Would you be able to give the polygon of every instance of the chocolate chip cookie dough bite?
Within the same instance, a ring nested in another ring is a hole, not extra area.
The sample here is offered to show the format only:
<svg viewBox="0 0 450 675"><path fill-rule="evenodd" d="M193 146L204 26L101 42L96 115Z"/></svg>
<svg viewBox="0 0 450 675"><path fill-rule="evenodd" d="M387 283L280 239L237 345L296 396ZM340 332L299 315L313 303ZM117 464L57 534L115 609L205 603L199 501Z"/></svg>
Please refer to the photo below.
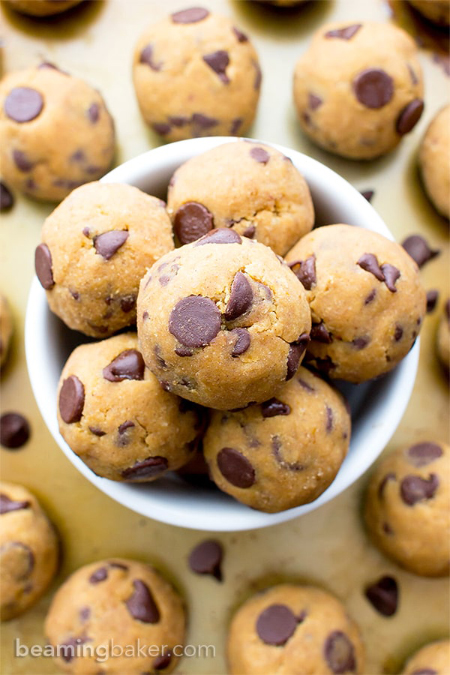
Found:
<svg viewBox="0 0 450 675"><path fill-rule="evenodd" d="M13 320L9 304L4 295L0 292L0 369L6 361L8 354L13 332Z"/></svg>
<svg viewBox="0 0 450 675"><path fill-rule="evenodd" d="M365 652L358 628L341 603L331 594L313 586L303 586L296 584L280 584L257 594L248 599L233 616L229 630L227 646L228 668L229 675L264 675L277 672L281 675L288 675L294 672L315 675L363 674L364 670Z"/></svg>
<svg viewBox="0 0 450 675"><path fill-rule="evenodd" d="M330 377L360 383L387 373L409 352L419 332L426 309L426 294L420 280L417 265L401 246L374 232L353 226L339 224L318 228L301 239L287 255L286 260L305 288L312 315L311 340L306 358L311 365Z"/></svg>
<svg viewBox="0 0 450 675"><path fill-rule="evenodd" d="M432 120L422 140L419 152L419 165L424 186L428 196L438 212L446 218L450 220L450 171L449 167L450 147L450 104L440 110Z"/></svg>
<svg viewBox="0 0 450 675"><path fill-rule="evenodd" d="M448 671L450 651L450 640L440 640L426 645L417 651L407 662L401 675L445 675Z"/></svg>
<svg viewBox="0 0 450 675"><path fill-rule="evenodd" d="M365 501L365 519L369 534L376 545L382 552L409 571L422 576L440 577L449 575L450 533L450 477L449 473L450 447L444 443L431 441L419 443L407 448L395 451L379 462L370 480Z"/></svg>
<svg viewBox="0 0 450 675"><path fill-rule="evenodd" d="M100 93L81 79L70 76L48 63L43 63L38 67L12 73L4 77L0 85L0 160L3 176L7 183L29 196L39 200L60 201L72 190L80 185L99 178L108 170L114 157L115 145L114 122Z"/></svg>
<svg viewBox="0 0 450 675"><path fill-rule="evenodd" d="M218 487L248 506L269 513L275 513L313 501L325 491L335 477L346 455L349 446L351 421L342 396L323 380L301 366L295 376L273 397L260 405L252 405L235 412L214 411L203 442L204 453L212 478Z"/></svg>
<svg viewBox="0 0 450 675"><path fill-rule="evenodd" d="M185 406L181 399L163 390L154 375L146 368L141 354L138 350L136 334L129 333L116 336L103 341L78 346L70 356L62 372L58 389L58 420L61 434L71 448L96 474L113 480L139 482L154 480L169 471L178 469L189 461L194 455L201 426L200 415L193 406Z"/></svg>
<svg viewBox="0 0 450 675"><path fill-rule="evenodd" d="M248 37L228 18L216 15L201 7L192 7L171 14L168 18L150 26L138 40L134 54L133 71L134 85L140 109L146 123L166 140L173 141L201 136L224 135L243 135L253 122L258 102L262 77L257 54Z"/></svg>
<svg viewBox="0 0 450 675"><path fill-rule="evenodd" d="M283 255L304 235L312 229L314 222L314 209L308 185L289 158L270 146L246 141L240 141L221 145L189 160L176 171L171 180L168 192L168 211L173 223L177 238L183 244L190 243L214 228L228 227L242 235L260 242L270 247L279 255Z"/></svg>
<svg viewBox="0 0 450 675"><path fill-rule="evenodd" d="M46 220L42 228L41 243L36 249L35 258L36 273L46 293L50 309L71 328L93 337L106 337L135 322L136 316L135 306L139 283L148 268L162 255L173 248L172 227L163 202L129 185L96 182L83 186L72 192L53 212Z"/></svg>
<svg viewBox="0 0 450 675"><path fill-rule="evenodd" d="M47 589L56 573L59 559L59 545L56 533L35 497L25 488L16 484L0 482L0 588L1 606L0 615L2 621L9 620L20 615L37 602Z"/></svg>
<svg viewBox="0 0 450 675"><path fill-rule="evenodd" d="M424 17L433 23L442 26L448 26L450 23L450 6L447 0L409 0L409 4Z"/></svg>
<svg viewBox="0 0 450 675"><path fill-rule="evenodd" d="M228 410L267 400L287 380L293 377L303 356L309 336L311 318L303 287L283 262L268 247L241 236L231 229L215 229L195 242L163 256L150 270L141 282L137 306L139 343L146 364L167 390L207 407Z"/></svg>
<svg viewBox="0 0 450 675"><path fill-rule="evenodd" d="M14 10L23 14L35 17L45 17L63 13L83 1L81 0L7 0L7 4Z"/></svg>
<svg viewBox="0 0 450 675"><path fill-rule="evenodd" d="M171 673L176 666L184 645L186 618L182 599L172 586L150 565L126 559L108 559L84 566L71 575L60 588L54 597L45 622L45 633L49 644L54 648L56 665L63 671L70 673L92 673L105 672L118 675L140 675L144 673Z"/></svg>
<svg viewBox="0 0 450 675"><path fill-rule="evenodd" d="M411 131L419 120L423 110L423 83L417 48L411 37L401 29L385 23L365 22L328 24L317 31L308 50L301 56L296 66L294 76L294 100L302 130L318 145L333 153L352 159L370 159L383 155L396 147L404 135Z"/></svg>
<svg viewBox="0 0 450 675"><path fill-rule="evenodd" d="M439 360L447 374L450 375L450 299L447 299L443 310L441 316L438 327L436 339L436 347Z"/></svg>

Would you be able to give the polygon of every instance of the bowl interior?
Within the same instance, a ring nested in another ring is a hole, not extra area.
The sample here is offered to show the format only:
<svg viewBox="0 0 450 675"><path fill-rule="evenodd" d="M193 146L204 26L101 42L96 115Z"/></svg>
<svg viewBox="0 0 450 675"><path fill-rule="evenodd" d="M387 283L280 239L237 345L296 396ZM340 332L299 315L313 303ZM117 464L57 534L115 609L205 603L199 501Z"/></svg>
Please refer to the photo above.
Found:
<svg viewBox="0 0 450 675"><path fill-rule="evenodd" d="M216 489L195 487L173 475L148 484L133 485L115 482L96 476L71 450L59 433L56 415L56 394L59 377L65 362L73 349L79 344L90 341L87 337L66 327L48 308L45 292L35 277L31 286L27 310L25 333L26 356L32 388L40 411L53 437L72 463L98 488L123 505L145 516L164 522L188 528L213 531L233 531L260 528L289 520L311 511L335 497L361 476L382 451L399 423L410 397L417 369L419 350L418 342L403 361L389 374L378 380L360 385L339 384L348 399L352 410L352 438L349 452L334 482L315 502L276 514L266 514L248 508ZM345 180L318 162L293 150L271 144L289 157L308 182L314 202L317 225L344 223L373 230L392 239L392 235L371 205ZM176 168L191 157L222 143L237 140L217 137L183 141L152 150L118 167L103 178L104 182L128 183L161 198L165 198L169 179Z"/></svg>

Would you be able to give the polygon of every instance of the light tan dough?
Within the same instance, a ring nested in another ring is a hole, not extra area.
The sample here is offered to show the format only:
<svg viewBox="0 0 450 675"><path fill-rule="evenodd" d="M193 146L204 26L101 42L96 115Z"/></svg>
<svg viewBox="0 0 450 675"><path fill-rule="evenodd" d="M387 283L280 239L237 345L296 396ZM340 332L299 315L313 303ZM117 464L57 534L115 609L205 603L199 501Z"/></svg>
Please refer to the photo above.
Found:
<svg viewBox="0 0 450 675"><path fill-rule="evenodd" d="M59 562L59 542L55 531L34 495L20 485L3 482L0 485L0 577L1 621L9 620L18 616L34 605L45 592L56 574Z"/></svg>
<svg viewBox="0 0 450 675"><path fill-rule="evenodd" d="M422 72L418 57L418 50L413 40L405 31L387 23L363 22L326 24L316 32L308 49L300 58L296 65L294 77L294 99L301 127L310 139L330 152L353 159L372 159L393 150L404 135L415 126L423 110L423 91Z"/></svg>
<svg viewBox="0 0 450 675"><path fill-rule="evenodd" d="M401 675L448 675L450 672L450 640L441 640L426 645L417 651L408 661Z"/></svg>
<svg viewBox="0 0 450 675"><path fill-rule="evenodd" d="M109 559L87 565L74 572L60 588L54 597L45 622L45 633L49 643L54 649L59 648L55 661L60 670L79 675L95 675L99 672L120 675L140 675L144 673L171 673L176 666L184 644L186 619L182 600L172 586L150 565L126 559ZM102 660L95 660L95 649ZM118 656L121 647L124 653ZM113 644L117 649L112 652Z"/></svg>
<svg viewBox="0 0 450 675"><path fill-rule="evenodd" d="M370 479L365 502L365 519L368 530L374 542L381 551L407 570L421 576L437 577L449 575L450 534L450 449L447 444L439 442L422 442L411 447L395 451L380 461Z"/></svg>
<svg viewBox="0 0 450 675"><path fill-rule="evenodd" d="M154 375L146 368L137 347L137 334L127 333L99 342L79 346L70 356L62 372L58 389L58 421L61 434L74 452L98 475L117 481L143 482L153 480L186 464L193 456L196 449L200 426L200 414L194 406L163 390ZM74 376L82 384L73 383ZM80 417L71 422L72 417Z"/></svg>
<svg viewBox="0 0 450 675"><path fill-rule="evenodd" d="M351 420L342 396L323 380L301 366L294 378L284 385L275 396L261 405L254 405L235 412L214 411L203 442L204 456L209 465L211 477L221 489L252 508L270 513L275 513L313 501L321 495L334 479L347 453L350 439Z"/></svg>
<svg viewBox="0 0 450 675"><path fill-rule="evenodd" d="M42 244L36 249L36 270L41 283L46 289L49 308L71 328L97 338L106 337L135 322L136 316L135 306L139 283L149 267L165 253L173 249L172 226L162 201L126 184L90 183L72 192L44 222L41 237Z"/></svg>
<svg viewBox="0 0 450 675"><path fill-rule="evenodd" d="M446 218L450 220L450 104L440 110L432 120L422 140L419 153L419 163L423 182L428 196L438 212Z"/></svg>
<svg viewBox="0 0 450 675"><path fill-rule="evenodd" d="M364 673L365 651L358 628L341 603L331 594L315 587L290 584L281 584L253 596L242 605L232 619L228 635L227 652L230 675L266 675L271 672L280 675L292 675L296 673L303 675L332 675L356 673Z"/></svg>
<svg viewBox="0 0 450 675"><path fill-rule="evenodd" d="M304 235L312 229L314 222L314 208L307 183L288 157L271 147L258 143L240 141L233 143L226 143L193 158L181 166L174 174L169 185L168 198L168 211L173 221L176 235L182 244L190 243L213 228L230 227L240 234L256 240L270 247L279 255L283 255Z"/></svg>
<svg viewBox="0 0 450 675"><path fill-rule="evenodd" d="M133 69L134 86L141 111L146 123L169 142L199 136L224 135L243 135L250 127L255 116L260 92L261 74L257 53L247 36L235 26L233 21L225 17L209 13L207 9L191 8L173 14L163 20L148 27L138 40L134 54Z"/></svg>
<svg viewBox="0 0 450 675"><path fill-rule="evenodd" d="M85 183L97 179L107 172L113 160L115 149L114 122L100 93L83 80L71 76L59 70L50 64L45 63L38 67L12 73L5 76L0 84L0 159L3 176L7 183L29 196L39 200L60 201L73 189Z"/></svg>
<svg viewBox="0 0 450 675"><path fill-rule="evenodd" d="M266 246L239 235L231 229L216 229L195 242L163 256L142 280L137 303L139 344L146 364L167 390L205 406L220 409L232 409L267 400L296 372L309 339L310 312L302 286L284 263Z"/></svg>
<svg viewBox="0 0 450 675"><path fill-rule="evenodd" d="M426 308L426 295L420 280L417 265L400 245L374 232L353 226L339 224L319 228L302 238L285 258L305 286L307 298L311 308L313 327L306 357L312 365L331 377L358 383L377 377L390 371L410 350L420 330Z"/></svg>
<svg viewBox="0 0 450 675"><path fill-rule="evenodd" d="M13 320L9 304L4 295L0 293L0 367L3 366L7 358L13 332Z"/></svg>
<svg viewBox="0 0 450 675"><path fill-rule="evenodd" d="M7 0L7 4L11 6L15 10L26 15L37 17L44 17L62 13L83 1L81 0Z"/></svg>

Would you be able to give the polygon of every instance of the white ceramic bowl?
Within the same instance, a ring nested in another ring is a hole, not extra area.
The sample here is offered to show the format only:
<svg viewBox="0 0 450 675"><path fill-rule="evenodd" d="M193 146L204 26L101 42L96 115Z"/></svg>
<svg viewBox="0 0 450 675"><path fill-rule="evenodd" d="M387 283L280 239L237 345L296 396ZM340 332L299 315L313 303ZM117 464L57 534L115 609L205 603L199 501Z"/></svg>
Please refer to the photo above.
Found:
<svg viewBox="0 0 450 675"><path fill-rule="evenodd" d="M191 486L174 475L149 484L133 485L115 482L96 476L71 450L59 434L56 413L56 396L58 380L65 361L75 346L89 340L85 336L70 330L49 311L44 291L36 277L32 283L27 310L25 335L27 364L32 387L41 413L52 435L67 457L83 475L102 491L123 505L147 517L182 527L213 531L237 531L264 527L290 520L315 509L337 496L361 476L383 450L399 423L410 397L416 374L419 352L418 343L396 369L380 380L357 386L346 385L344 389L351 405L353 428L350 450L334 482L315 502L276 514L267 514L250 509L217 490ZM279 150L289 157L308 182L314 202L317 224L346 223L378 232L392 239L392 235L371 205L344 179L317 161L295 151L273 144ZM163 146L145 153L121 165L103 178L103 182L129 183L157 197L165 198L168 182L175 169L190 158L216 146L237 139L217 137L187 140Z"/></svg>

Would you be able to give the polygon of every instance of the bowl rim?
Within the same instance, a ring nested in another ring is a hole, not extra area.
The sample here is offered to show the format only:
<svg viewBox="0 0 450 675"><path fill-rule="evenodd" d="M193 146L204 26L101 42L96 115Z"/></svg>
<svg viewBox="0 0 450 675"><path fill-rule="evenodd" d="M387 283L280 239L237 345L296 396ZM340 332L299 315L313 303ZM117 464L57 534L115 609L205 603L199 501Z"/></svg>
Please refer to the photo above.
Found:
<svg viewBox="0 0 450 675"><path fill-rule="evenodd" d="M32 281L26 310L25 327L25 349L28 372L33 393L44 421L53 438L69 460L91 483L115 501L135 512L160 522L189 529L213 532L233 532L264 528L297 518L316 509L335 498L361 477L379 456L399 425L409 401L414 384L419 360L420 342L418 338L412 349L390 374L389 399L395 399L395 405L388 409L390 423L373 430L377 440L370 439L366 450L358 452L357 471L347 471L344 480L342 470L348 458L346 458L332 484L313 502L278 513L270 514L254 510L233 500L234 505L227 516L218 518L215 514L216 509L201 511L201 521L193 520L190 508L172 507L162 502L157 491L142 491L142 485L116 482L96 475L70 448L60 435L54 402L49 403L48 398L54 399L54 392L45 377L46 371L43 359L35 358L41 347L45 349L46 335L44 329L46 315L50 313L44 291L35 275ZM195 156L224 143L248 141L273 147L292 159L303 174L305 165L310 172L321 172L323 181L334 185L334 191L348 193L365 217L363 227L379 233L392 240L393 236L379 215L361 194L343 177L311 157L278 144L254 139L241 139L233 137L209 137L180 141L147 151L113 169L100 180L106 183L128 183L133 185L145 180L145 174L162 162L179 166L189 157Z"/></svg>

